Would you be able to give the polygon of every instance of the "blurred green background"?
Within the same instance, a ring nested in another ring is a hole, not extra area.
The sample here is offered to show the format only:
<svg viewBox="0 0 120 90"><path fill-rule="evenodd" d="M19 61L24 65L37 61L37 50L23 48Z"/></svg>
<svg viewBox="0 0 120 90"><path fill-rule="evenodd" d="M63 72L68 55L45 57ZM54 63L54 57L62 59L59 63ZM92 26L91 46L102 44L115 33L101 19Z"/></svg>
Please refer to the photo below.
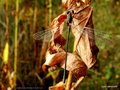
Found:
<svg viewBox="0 0 120 90"><path fill-rule="evenodd" d="M45 39L41 40L36 40L32 37L34 33L42 31L50 26L50 22L57 16L62 13L65 9L63 7L62 0L18 0L19 8L18 7L19 11L16 15L16 4L17 0L0 0L0 85L1 89L11 88L15 86L15 76L16 78L16 86L19 87L42 87L41 90L47 89L50 86L54 85L60 81L62 80L63 70L60 69L50 73L44 73L41 68L41 65L44 63L45 59L45 52L48 46L48 42L45 42ZM120 40L120 0L92 0L92 2L91 6L93 6L93 19L96 37L96 41L98 48L99 46L100 52L99 50L98 60L96 64L93 68L89 70L87 75L85 79L81 82L78 88L78 90L102 90L100 89L107 90L111 90L115 89L115 90L119 89L120 83ZM73 38L71 34L69 46L69 51L71 51L72 53L73 43ZM117 86L117 88L107 88L103 86ZM17 70L16 75L16 77L14 74L15 70ZM17 27L15 23L19 22ZM16 20L15 22L15 19L16 16L18 16ZM17 47L15 47L16 43L17 41ZM15 61L16 59L17 63L16 65ZM17 35L15 32L16 29L17 33ZM15 34L17 37L16 39Z"/></svg>

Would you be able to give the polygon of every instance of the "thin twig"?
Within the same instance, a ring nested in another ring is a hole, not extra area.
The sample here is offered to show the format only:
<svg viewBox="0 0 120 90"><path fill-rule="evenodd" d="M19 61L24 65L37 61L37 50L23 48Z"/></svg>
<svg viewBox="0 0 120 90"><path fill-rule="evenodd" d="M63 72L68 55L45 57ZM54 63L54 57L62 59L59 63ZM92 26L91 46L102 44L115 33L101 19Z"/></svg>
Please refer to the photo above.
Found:
<svg viewBox="0 0 120 90"><path fill-rule="evenodd" d="M84 78L83 76L79 78L79 79L74 86L76 88Z"/></svg>
<svg viewBox="0 0 120 90"><path fill-rule="evenodd" d="M20 34L19 36L18 43L19 44L22 39L22 38L25 33L24 29Z"/></svg>
<svg viewBox="0 0 120 90"><path fill-rule="evenodd" d="M7 27L5 23L0 20L0 24L5 28Z"/></svg>
<svg viewBox="0 0 120 90"><path fill-rule="evenodd" d="M40 76L39 76L37 72L35 72L36 77L37 77L40 82L41 85L43 85L43 81Z"/></svg>

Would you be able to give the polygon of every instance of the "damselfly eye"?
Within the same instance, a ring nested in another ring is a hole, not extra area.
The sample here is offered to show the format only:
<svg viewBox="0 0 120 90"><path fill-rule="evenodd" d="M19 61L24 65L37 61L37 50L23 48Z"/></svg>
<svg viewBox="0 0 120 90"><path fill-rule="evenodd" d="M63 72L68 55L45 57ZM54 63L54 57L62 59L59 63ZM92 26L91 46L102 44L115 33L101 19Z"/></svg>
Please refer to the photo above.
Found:
<svg viewBox="0 0 120 90"><path fill-rule="evenodd" d="M71 11L66 11L66 14L69 14L70 12Z"/></svg>
<svg viewBox="0 0 120 90"><path fill-rule="evenodd" d="M72 10L72 14L74 14L74 10Z"/></svg>

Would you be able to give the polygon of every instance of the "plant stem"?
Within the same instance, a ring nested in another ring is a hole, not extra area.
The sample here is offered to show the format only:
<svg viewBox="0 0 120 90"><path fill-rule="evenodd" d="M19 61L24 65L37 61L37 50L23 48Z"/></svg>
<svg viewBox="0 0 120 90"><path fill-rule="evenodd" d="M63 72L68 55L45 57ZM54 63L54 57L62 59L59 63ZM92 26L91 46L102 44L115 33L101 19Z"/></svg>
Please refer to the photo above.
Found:
<svg viewBox="0 0 120 90"><path fill-rule="evenodd" d="M68 77L68 79L66 85L66 90L70 90L72 82L72 72L70 70ZM85 3L87 3L89 1L87 0L81 0ZM74 47L73 52L75 48L75 47L74 45ZM75 45L75 43L73 44ZM82 79L83 79L83 78L82 77Z"/></svg>
<svg viewBox="0 0 120 90"><path fill-rule="evenodd" d="M8 0L6 0L6 8L5 6L6 12L6 40L8 41L9 36L8 35L9 22L8 13Z"/></svg>
<svg viewBox="0 0 120 90"><path fill-rule="evenodd" d="M49 6L49 10L46 9L45 16L45 26L46 28L49 24L50 27L52 16L52 0L48 0ZM45 41L45 36L43 41L41 50L40 55L40 65L41 67L42 63L43 58L45 55L47 48L48 43L46 42ZM47 5L47 0L45 2Z"/></svg>
<svg viewBox="0 0 120 90"><path fill-rule="evenodd" d="M16 9L15 22L15 33L14 37L15 39L15 43L14 56L14 74L15 72L14 77L15 87L14 87L16 90L16 84L17 70L17 50L18 44L17 43L18 29L18 18L19 4L19 0L16 0Z"/></svg>
<svg viewBox="0 0 120 90"><path fill-rule="evenodd" d="M51 24L52 12L52 0L49 0L49 26Z"/></svg>
<svg viewBox="0 0 120 90"><path fill-rule="evenodd" d="M33 18L33 28L34 34L36 32L36 28L37 18L37 0L35 0L34 15ZM36 44L37 44L35 40L34 42L34 55L36 58L37 54L37 48Z"/></svg>

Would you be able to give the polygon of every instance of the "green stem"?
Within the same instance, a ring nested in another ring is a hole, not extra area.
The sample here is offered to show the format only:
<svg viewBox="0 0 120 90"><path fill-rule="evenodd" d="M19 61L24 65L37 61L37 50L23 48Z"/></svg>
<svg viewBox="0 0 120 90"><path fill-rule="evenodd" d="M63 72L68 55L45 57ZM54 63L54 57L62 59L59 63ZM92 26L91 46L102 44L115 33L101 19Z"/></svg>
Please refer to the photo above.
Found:
<svg viewBox="0 0 120 90"><path fill-rule="evenodd" d="M19 0L16 0L16 9L15 22L15 33L14 37L15 39L15 43L14 56L14 73L15 73L14 77L15 87L14 87L16 90L16 84L17 70L17 48L18 46L17 41L18 37L17 39L18 33L18 18L19 4Z"/></svg>
<svg viewBox="0 0 120 90"><path fill-rule="evenodd" d="M52 0L49 0L49 26L51 24L52 14Z"/></svg>
<svg viewBox="0 0 120 90"><path fill-rule="evenodd" d="M6 10L6 40L8 41L9 36L8 35L8 30L9 24L8 11L8 0L6 0L6 5L5 10L6 8L5 12Z"/></svg>

